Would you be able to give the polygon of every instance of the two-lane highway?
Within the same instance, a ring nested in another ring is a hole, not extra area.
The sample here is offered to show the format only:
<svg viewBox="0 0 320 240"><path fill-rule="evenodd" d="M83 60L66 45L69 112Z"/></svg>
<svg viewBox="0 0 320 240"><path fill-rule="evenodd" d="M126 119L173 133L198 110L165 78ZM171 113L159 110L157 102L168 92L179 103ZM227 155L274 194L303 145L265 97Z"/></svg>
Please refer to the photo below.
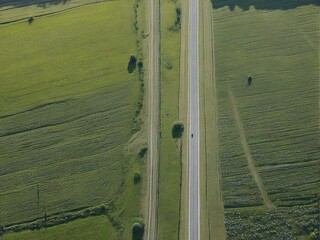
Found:
<svg viewBox="0 0 320 240"><path fill-rule="evenodd" d="M199 4L198 0L190 0L189 11L189 123L189 152L188 157L189 165L189 207L188 211L189 215L189 226L188 240L200 240L200 168L199 164L200 160L199 143L200 143L199 132L200 134L199 127Z"/></svg>

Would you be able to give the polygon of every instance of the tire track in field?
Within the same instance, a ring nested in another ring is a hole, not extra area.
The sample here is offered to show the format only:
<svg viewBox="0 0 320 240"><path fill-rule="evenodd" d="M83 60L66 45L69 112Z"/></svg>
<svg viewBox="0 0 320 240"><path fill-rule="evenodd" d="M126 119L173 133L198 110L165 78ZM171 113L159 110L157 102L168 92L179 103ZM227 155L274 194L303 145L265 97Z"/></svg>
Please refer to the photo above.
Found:
<svg viewBox="0 0 320 240"><path fill-rule="evenodd" d="M230 87L229 87L228 91L230 98L235 119L237 128L239 132L241 141L247 160L250 171L258 187L265 206L270 209L275 207L271 200L270 199L266 191L262 181L256 168L252 156L250 147L246 139L245 133L241 120L237 105L236 99Z"/></svg>

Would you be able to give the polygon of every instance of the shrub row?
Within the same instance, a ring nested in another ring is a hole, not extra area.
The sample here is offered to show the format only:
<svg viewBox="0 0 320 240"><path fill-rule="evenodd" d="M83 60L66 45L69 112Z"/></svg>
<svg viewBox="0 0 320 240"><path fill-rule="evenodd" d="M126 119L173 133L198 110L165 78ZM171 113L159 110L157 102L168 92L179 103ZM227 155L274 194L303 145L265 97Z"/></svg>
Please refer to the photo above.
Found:
<svg viewBox="0 0 320 240"><path fill-rule="evenodd" d="M49 216L48 217L45 213L43 218L37 219L31 222L27 222L18 224L4 226L0 226L0 236L5 234L6 233L18 232L26 230L38 230L42 228L45 228L54 226L70 222L79 219L86 218L92 216L97 216L102 215L107 213L108 209L105 205L98 205L100 206L91 207L76 211L72 212L65 212L60 214Z"/></svg>
<svg viewBox="0 0 320 240"><path fill-rule="evenodd" d="M136 107L135 114L133 121L134 125L132 130L132 134L140 130L143 123L143 120L140 114L142 110L144 103L144 71L143 58L144 60L143 54L142 41L140 40L144 38L144 31L139 31L139 24L140 24L138 20L138 10L140 2L140 0L135 0L134 7L133 6L134 12L134 27L137 34L137 43L136 41L137 49L137 57L138 77L140 84L140 91Z"/></svg>
<svg viewBox="0 0 320 240"><path fill-rule="evenodd" d="M179 7L177 8L176 9L176 15L175 24L174 22L173 26L169 27L169 30L172 31L180 31L181 27L181 8Z"/></svg>

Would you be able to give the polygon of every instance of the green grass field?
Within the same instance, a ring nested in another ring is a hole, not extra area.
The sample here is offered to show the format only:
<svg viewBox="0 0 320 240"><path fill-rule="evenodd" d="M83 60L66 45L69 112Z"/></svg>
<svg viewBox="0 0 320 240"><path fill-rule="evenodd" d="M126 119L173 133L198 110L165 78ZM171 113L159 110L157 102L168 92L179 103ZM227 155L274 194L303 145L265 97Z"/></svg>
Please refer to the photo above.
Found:
<svg viewBox="0 0 320 240"><path fill-rule="evenodd" d="M316 231L316 224L319 211L317 207L319 188L319 118L319 54L318 50L319 28L319 6L307 4L313 1L286 1L262 1L254 3L250 1L218 1L214 2L213 16L215 43L215 51L218 97L219 129L219 145L221 165L223 195L225 208L227 234L230 239L294 239L298 237L304 238ZM257 171L261 178L266 191L275 208L271 210L265 208L257 185L250 172L237 127L228 90L230 88L235 97L245 134ZM248 75L253 77L253 83L249 88L246 84Z"/></svg>
<svg viewBox="0 0 320 240"><path fill-rule="evenodd" d="M38 18L30 25L26 22L22 22L0 26L0 54L3 59L0 82L0 225L8 225L36 219L44 216L46 208L49 215L80 208L93 206L103 203L114 203L111 216L120 221L125 233L121 235L125 240L131 237L131 226L135 217L140 217L140 198L141 184L133 185L133 176L135 172L141 172L144 162L137 157L138 149L132 149L128 152L128 142L135 127L134 120L140 90L137 70L129 75L127 68L130 56L137 53L136 36L134 28L133 1L121 0L86 6L55 15ZM81 230L86 231L84 225L95 225L83 239L88 239L96 232L101 230L101 239L107 239L116 232L106 225L106 229L102 230L103 224L108 221L102 216L77 221L37 232L26 232L8 235L5 239L27 239L29 235L34 239L68 239L70 232L77 228L80 237Z"/></svg>
<svg viewBox="0 0 320 240"><path fill-rule="evenodd" d="M78 8L82 6L90 5L95 3L108 1L110 0L27 0L29 1L21 0L14 0L10 1L4 0L0 0L0 10L2 14L0 16L0 24L19 21L28 19L29 17L33 17L37 18L45 15L49 15L56 14Z"/></svg>
<svg viewBox="0 0 320 240"><path fill-rule="evenodd" d="M179 60L180 46L180 31L172 31L168 29L175 24L176 14L176 9L180 4L176 2L161 1L161 89L161 126L159 174L159 197L158 220L158 239L176 239L178 235L180 214L179 210L180 200L180 191L181 163L179 145L172 137L171 133L173 122L179 119L179 78L180 64Z"/></svg>

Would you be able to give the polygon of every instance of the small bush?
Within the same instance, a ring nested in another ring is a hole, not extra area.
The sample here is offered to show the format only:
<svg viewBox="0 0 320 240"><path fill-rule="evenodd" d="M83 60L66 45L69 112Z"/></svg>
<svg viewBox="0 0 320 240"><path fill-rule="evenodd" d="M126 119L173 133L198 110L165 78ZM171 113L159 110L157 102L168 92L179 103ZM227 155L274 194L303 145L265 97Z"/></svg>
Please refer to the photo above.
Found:
<svg viewBox="0 0 320 240"><path fill-rule="evenodd" d="M143 63L144 62L140 61L138 63L138 69L140 73L143 69Z"/></svg>
<svg viewBox="0 0 320 240"><path fill-rule="evenodd" d="M147 147L143 147L142 148L141 147L139 151L139 155L142 159L144 157L147 152L148 148Z"/></svg>
<svg viewBox="0 0 320 240"><path fill-rule="evenodd" d="M101 214L105 214L107 211L106 205L105 207L104 205L100 207L100 212Z"/></svg>
<svg viewBox="0 0 320 240"><path fill-rule="evenodd" d="M141 175L139 173L135 173L134 176L133 181L134 179L134 184L138 184L141 180Z"/></svg>
<svg viewBox="0 0 320 240"><path fill-rule="evenodd" d="M167 60L165 64L165 67L169 70L171 70L173 68L173 64L172 64L171 60Z"/></svg>
<svg viewBox="0 0 320 240"><path fill-rule="evenodd" d="M184 126L182 122L178 121L177 121L175 122L174 123L172 129L172 137L176 139L179 138L183 137L182 136L182 134L184 130Z"/></svg>
<svg viewBox="0 0 320 240"><path fill-rule="evenodd" d="M176 8L176 19L174 25L169 28L170 31L179 31L181 28L181 8Z"/></svg>
<svg viewBox="0 0 320 240"><path fill-rule="evenodd" d="M28 19L28 23L31 24L33 24L31 23L35 20L34 19L33 17L29 17Z"/></svg>

